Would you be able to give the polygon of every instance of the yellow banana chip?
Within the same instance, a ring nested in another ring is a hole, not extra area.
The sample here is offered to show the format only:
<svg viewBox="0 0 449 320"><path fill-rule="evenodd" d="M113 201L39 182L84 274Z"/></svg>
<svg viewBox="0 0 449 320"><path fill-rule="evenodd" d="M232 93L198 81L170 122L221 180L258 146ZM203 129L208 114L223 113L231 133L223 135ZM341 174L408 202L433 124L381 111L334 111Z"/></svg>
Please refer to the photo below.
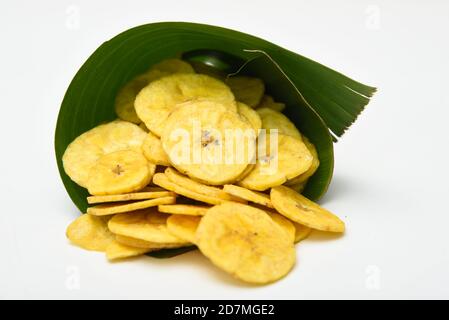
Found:
<svg viewBox="0 0 449 320"><path fill-rule="evenodd" d="M180 215L200 216L204 216L210 207L206 206L193 205L181 204L174 204L172 205L162 205L158 206L158 208L159 212Z"/></svg>
<svg viewBox="0 0 449 320"><path fill-rule="evenodd" d="M262 205L270 208L274 208L272 204L271 203L270 196L266 194L254 191L241 187L233 185L224 185L223 190L224 191L234 196L238 197L247 201Z"/></svg>
<svg viewBox="0 0 449 320"><path fill-rule="evenodd" d="M283 114L279 112L269 108L259 108L255 110L257 111L262 121L262 129L277 129L280 134L288 135L297 138L301 140L302 138L301 134L294 124Z"/></svg>
<svg viewBox="0 0 449 320"><path fill-rule="evenodd" d="M255 131L255 132L257 136L259 131L262 127L262 121L258 113L253 109L247 105L243 103L239 102L237 102L238 113L246 119L251 125Z"/></svg>
<svg viewBox="0 0 449 320"><path fill-rule="evenodd" d="M345 224L336 216L330 212L291 189L284 186L279 186L271 189L271 200L276 210L283 215L293 221L313 229L331 232L345 232Z"/></svg>
<svg viewBox="0 0 449 320"><path fill-rule="evenodd" d="M264 94L265 86L262 80L258 78L243 76L234 76L227 79L226 83L231 89L235 96L238 101L241 101L251 107L256 107L260 102Z"/></svg>
<svg viewBox="0 0 449 320"><path fill-rule="evenodd" d="M249 164L242 173L236 180L237 182L242 180L247 176L248 176L251 171L255 168L255 164Z"/></svg>
<svg viewBox="0 0 449 320"><path fill-rule="evenodd" d="M292 243L294 242L296 234L296 229L294 224L289 220L283 216L275 212L268 212L269 215L273 220L288 236Z"/></svg>
<svg viewBox="0 0 449 320"><path fill-rule="evenodd" d="M167 228L166 222L169 215L161 213L154 209L155 210L143 210L136 212L119 214L112 217L108 224L110 231L117 235L119 235L150 242L168 244L185 244L187 242L171 234Z"/></svg>
<svg viewBox="0 0 449 320"><path fill-rule="evenodd" d="M242 204L232 203L226 203L211 208L201 221L196 232L196 243L202 253L212 261L218 267L240 279L247 282L261 284L272 282L285 276L292 268L295 262L295 251L292 241L285 231L276 224L265 211Z"/></svg>
<svg viewBox="0 0 449 320"><path fill-rule="evenodd" d="M144 155L149 161L158 165L167 166L172 166L166 153L162 147L161 139L150 132L147 135L147 136L143 142L142 149Z"/></svg>
<svg viewBox="0 0 449 320"><path fill-rule="evenodd" d="M195 239L196 231L201 220L201 217L197 216L175 215L171 215L167 220L167 227L170 232L177 237L182 239L191 243L195 243Z"/></svg>
<svg viewBox="0 0 449 320"><path fill-rule="evenodd" d="M226 201L220 198L206 195L196 192L178 185L169 180L167 176L163 173L156 173L153 178L153 183L162 187L167 190L169 190L188 198L202 202L214 205L216 204L220 204Z"/></svg>
<svg viewBox="0 0 449 320"><path fill-rule="evenodd" d="M142 122L139 124L139 127L143 130L148 133L149 131L145 124Z"/></svg>
<svg viewBox="0 0 449 320"><path fill-rule="evenodd" d="M174 197L177 195L170 191L159 190L157 191L144 191L135 193L121 194L117 195L95 196L91 196L87 197L88 204L93 204L113 202L123 202L128 201L145 200L166 197Z"/></svg>
<svg viewBox="0 0 449 320"><path fill-rule="evenodd" d="M301 194L304 190L306 186L307 182L307 181L296 183L293 184L293 180L297 179L295 177L292 181L288 181L284 184L287 186L297 192Z"/></svg>
<svg viewBox="0 0 449 320"><path fill-rule="evenodd" d="M174 183L182 187L198 193L203 194L207 196L213 197L229 201L234 201L241 202L242 200L233 196L222 190L216 187L209 186L193 180L188 177L181 174L172 168L167 168L164 172L168 179Z"/></svg>
<svg viewBox="0 0 449 320"><path fill-rule="evenodd" d="M86 187L90 170L103 155L118 151L127 150L132 150L140 152L143 141L147 134L138 126L129 122L118 120L102 125L98 126L77 137L67 148L63 156L63 163L66 174L75 182L82 187Z"/></svg>
<svg viewBox="0 0 449 320"><path fill-rule="evenodd" d="M295 244L300 242L308 237L312 231L312 229L303 225L293 222L293 223L295 227Z"/></svg>
<svg viewBox="0 0 449 320"><path fill-rule="evenodd" d="M320 164L319 160L318 153L315 146L309 141L309 139L304 136L303 137L303 141L306 146L312 155L313 157L312 163L310 167L307 171L295 178L294 178L286 183L287 186L291 186L293 189L298 190L301 188L301 184L302 182L304 188L307 181L317 170Z"/></svg>
<svg viewBox="0 0 449 320"><path fill-rule="evenodd" d="M83 214L74 221L67 227L66 234L67 238L74 244L87 250L105 252L108 246L114 239L114 235L109 230L107 224L107 220L102 217L97 217L86 214Z"/></svg>
<svg viewBox="0 0 449 320"><path fill-rule="evenodd" d="M303 142L296 138L287 135L277 134L277 148L272 148L274 142L276 144L276 135L268 134L264 137L259 137L258 159L255 167L245 178L237 183L241 186L253 190L264 191L272 187L280 185L284 183L288 180L294 178L308 170L312 163L313 157ZM265 139L266 143L260 142Z"/></svg>
<svg viewBox="0 0 449 320"><path fill-rule="evenodd" d="M205 100L196 100L184 104L176 109L168 118L161 139L163 147L169 157L172 164L181 172L186 174L192 178L210 185L220 185L234 182L243 172L249 163L254 160L256 137L254 131L248 122L243 120L236 112L230 111L222 104L215 101Z"/></svg>
<svg viewBox="0 0 449 320"><path fill-rule="evenodd" d="M221 81L205 75L197 74L175 74L160 79L151 83L139 92L135 101L135 108L138 116L145 123L149 130L158 136L161 136L165 126L165 122L171 112L176 109L178 104L191 100L202 98L219 101L225 104L231 111L236 111L236 106L234 97L230 89Z"/></svg>
<svg viewBox="0 0 449 320"><path fill-rule="evenodd" d="M147 200L128 203L122 204L101 204L87 209L87 213L91 215L97 216L101 216L112 215L120 213L130 213L134 211L148 208L157 206L163 204L171 204L175 203L176 199L175 197L163 197L159 198Z"/></svg>
<svg viewBox="0 0 449 320"><path fill-rule="evenodd" d="M276 111L281 112L285 109L285 105L284 103L276 102L274 100L271 96L267 95L264 95L261 101L257 107L257 109L262 108L269 108Z"/></svg>
<svg viewBox="0 0 449 320"><path fill-rule="evenodd" d="M181 243L183 244L175 243L161 243L151 242L147 241L124 236L120 235L116 235L116 241L124 245L136 248L149 249L156 250L165 249L169 249L178 248L186 246L191 245L191 243Z"/></svg>
<svg viewBox="0 0 449 320"><path fill-rule="evenodd" d="M119 151L104 155L100 158L90 170L87 182L87 186L88 190L91 195L110 195L134 192L142 189L150 183L156 168L154 164L148 162L146 158L140 153L129 150Z"/></svg>
<svg viewBox="0 0 449 320"><path fill-rule="evenodd" d="M134 103L137 95L140 91L152 81L174 73L194 73L193 68L187 63L178 59L167 59L155 65L151 68L147 72L136 77L122 87L117 94L115 102L115 109L117 114L120 119L138 124L142 122L135 111Z"/></svg>
<svg viewBox="0 0 449 320"><path fill-rule="evenodd" d="M107 259L111 261L116 260L129 258L143 255L153 250L154 249L137 248L125 245L116 241L114 241L107 247L106 251L106 255Z"/></svg>

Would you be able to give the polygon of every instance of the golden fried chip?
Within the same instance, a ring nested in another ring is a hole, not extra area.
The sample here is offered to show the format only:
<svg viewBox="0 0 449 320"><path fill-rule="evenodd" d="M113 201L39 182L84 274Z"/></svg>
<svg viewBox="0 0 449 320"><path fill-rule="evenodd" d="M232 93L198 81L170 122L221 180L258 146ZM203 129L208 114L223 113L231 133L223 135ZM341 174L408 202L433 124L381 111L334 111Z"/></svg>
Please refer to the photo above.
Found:
<svg viewBox="0 0 449 320"><path fill-rule="evenodd" d="M194 73L193 68L187 63L178 59L167 59L151 67L147 72L136 77L123 86L119 91L116 97L115 104L115 111L120 119L138 124L142 122L135 111L134 103L137 95L140 91L152 81L174 73Z"/></svg>
<svg viewBox="0 0 449 320"><path fill-rule="evenodd" d="M253 109L247 105L243 103L239 102L237 102L238 113L246 119L251 125L255 131L255 132L257 136L259 131L262 127L262 121L258 113Z"/></svg>
<svg viewBox="0 0 449 320"><path fill-rule="evenodd" d="M171 204L175 203L176 199L175 197L162 197L159 198L122 204L101 204L87 209L87 213L91 215L97 216L101 216L110 215L121 213L126 213L157 206L163 204Z"/></svg>
<svg viewBox="0 0 449 320"><path fill-rule="evenodd" d="M213 197L229 201L234 201L241 202L242 200L231 195L216 187L209 186L191 179L188 177L181 174L173 168L167 168L164 173L170 181L184 188L192 191L198 193L203 194L207 196Z"/></svg>
<svg viewBox="0 0 449 320"><path fill-rule="evenodd" d="M167 166L172 166L167 155L162 146L161 140L153 134L150 131L147 136L143 142L142 149L144 155L149 161L158 165Z"/></svg>
<svg viewBox="0 0 449 320"><path fill-rule="evenodd" d="M201 217L197 216L175 215L171 215L167 220L167 227L170 232L177 237L191 243L195 243L195 239L196 231L201 220Z"/></svg>
<svg viewBox="0 0 449 320"><path fill-rule="evenodd" d="M271 189L271 200L276 210L283 215L293 221L311 228L323 231L334 232L344 232L345 228L345 224L336 216L330 212L291 189L284 186L279 186Z"/></svg>
<svg viewBox="0 0 449 320"><path fill-rule="evenodd" d="M308 170L310 168L313 158L304 143L299 139L286 135L281 134L275 135L268 135L259 137L258 152L258 158L255 168L245 178L237 183L241 186L253 190L264 191L271 187L277 186L283 184L288 180L294 178ZM277 151L273 143L276 143L276 135L277 137ZM267 143L262 143L264 139Z"/></svg>
<svg viewBox="0 0 449 320"><path fill-rule="evenodd" d="M145 124L142 122L139 124L139 127L143 130L148 133L149 131Z"/></svg>
<svg viewBox="0 0 449 320"><path fill-rule="evenodd" d="M185 241L173 235L168 231L166 223L169 215L159 212L155 209L151 210L143 210L136 212L119 214L112 217L108 224L110 231L118 235L146 241L150 242L168 244L185 244Z"/></svg>
<svg viewBox="0 0 449 320"><path fill-rule="evenodd" d="M157 207L160 212L179 215L204 216L210 207L206 206L195 205L181 204L174 204L172 205L161 205Z"/></svg>
<svg viewBox="0 0 449 320"><path fill-rule="evenodd" d="M166 197L174 197L177 195L170 191L161 190L159 191L145 191L133 193L115 195L97 196L91 196L87 197L88 204L93 204L113 202L123 202L128 201L145 200Z"/></svg>
<svg viewBox="0 0 449 320"><path fill-rule="evenodd" d="M169 115L176 109L178 104L191 100L201 98L218 101L223 103L232 111L237 111L234 97L230 89L222 82L209 76L197 74L175 74L160 79L151 83L139 92L135 101L135 108L139 117L146 125L151 132L160 137L165 126L165 122Z"/></svg>
<svg viewBox="0 0 449 320"><path fill-rule="evenodd" d="M274 100L271 96L267 95L264 95L261 101L257 107L257 109L262 108L269 108L276 111L281 112L285 109L285 105L284 103L276 102Z"/></svg>
<svg viewBox="0 0 449 320"><path fill-rule="evenodd" d="M309 139L304 136L303 137L303 141L306 146L314 158L310 167L307 171L293 179L287 182L286 185L289 186L297 191L301 193L301 192L297 190L300 190L301 186L302 183L304 188L307 181L317 170L320 164L320 163L317 150L315 146L309 141Z"/></svg>
<svg viewBox="0 0 449 320"><path fill-rule="evenodd" d="M153 178L153 183L162 187L167 190L169 190L188 198L202 202L215 205L216 204L220 204L226 201L220 198L216 197L209 196L195 192L187 188L182 187L171 181L168 178L164 173L156 173Z"/></svg>
<svg viewBox="0 0 449 320"><path fill-rule="evenodd" d="M291 136L297 138L301 140L302 138L301 134L294 124L283 114L279 112L269 108L258 108L256 110L261 118L262 122L262 129L278 129L278 133Z"/></svg>
<svg viewBox="0 0 449 320"><path fill-rule="evenodd" d="M295 239L296 229L294 224L289 220L283 216L275 212L270 211L266 213L270 214L269 215L273 220L288 236L292 243L293 243Z"/></svg>
<svg viewBox="0 0 449 320"><path fill-rule="evenodd" d="M90 170L86 186L91 195L110 195L134 192L142 189L150 183L156 168L154 164L148 162L146 158L140 153L129 150L119 151L104 155L100 158Z"/></svg>
<svg viewBox="0 0 449 320"><path fill-rule="evenodd" d="M230 111L222 104L215 101L203 100L184 103L167 118L165 129L161 137L162 145L174 167L196 180L209 185L220 185L232 182L242 173L255 156L255 149L256 137L254 131L248 122L243 120L236 112Z"/></svg>
<svg viewBox="0 0 449 320"><path fill-rule="evenodd" d="M272 282L281 278L289 272L295 263L295 252L293 243L287 233L282 229L269 217L265 211L245 205L230 202L212 207L202 219L197 229L195 242L203 254L207 257L217 266L225 271L246 282L262 284Z"/></svg>
<svg viewBox="0 0 449 320"><path fill-rule="evenodd" d="M249 164L242 173L236 180L236 182L238 182L242 180L252 172L255 167L255 164Z"/></svg>
<svg viewBox="0 0 449 320"><path fill-rule="evenodd" d="M307 182L307 179L306 181L293 184L289 181L286 182L285 185L297 192L301 194L304 190L306 186ZM292 179L295 180L296 178Z"/></svg>
<svg viewBox="0 0 449 320"><path fill-rule="evenodd" d="M165 249L169 249L178 248L191 245L191 243L161 243L151 242L130 237L120 235L116 235L116 241L124 245L136 248L149 249L156 250Z"/></svg>
<svg viewBox="0 0 449 320"><path fill-rule="evenodd" d="M293 223L295 227L295 244L300 242L308 237L312 231L312 229L303 225L293 222Z"/></svg>
<svg viewBox="0 0 449 320"><path fill-rule="evenodd" d="M124 259L143 255L153 250L154 249L137 248L125 245L116 241L113 241L106 249L106 255L107 259L111 261L113 260Z"/></svg>
<svg viewBox="0 0 449 320"><path fill-rule="evenodd" d="M108 246L114 239L114 235L109 230L107 224L107 220L102 217L97 217L86 214L84 214L75 220L67 227L66 234L67 238L74 244L87 250L104 252Z"/></svg>
<svg viewBox="0 0 449 320"><path fill-rule="evenodd" d="M147 134L138 126L129 122L117 120L94 128L86 132L78 137L68 146L63 156L63 163L66 174L75 182L82 187L86 187L88 178L89 172L92 167L103 155L118 151L127 150L131 150L141 152L141 148L143 141Z"/></svg>
<svg viewBox="0 0 449 320"><path fill-rule="evenodd" d="M262 80L258 78L243 76L234 76L227 79L226 83L231 89L235 96L238 101L241 101L251 107L256 107L260 102L264 94L265 88L264 84Z"/></svg>
<svg viewBox="0 0 449 320"><path fill-rule="evenodd" d="M266 206L270 208L274 208L271 203L270 196L266 194L254 191L241 187L233 185L224 185L223 190L224 191L234 196L239 197L244 200Z"/></svg>

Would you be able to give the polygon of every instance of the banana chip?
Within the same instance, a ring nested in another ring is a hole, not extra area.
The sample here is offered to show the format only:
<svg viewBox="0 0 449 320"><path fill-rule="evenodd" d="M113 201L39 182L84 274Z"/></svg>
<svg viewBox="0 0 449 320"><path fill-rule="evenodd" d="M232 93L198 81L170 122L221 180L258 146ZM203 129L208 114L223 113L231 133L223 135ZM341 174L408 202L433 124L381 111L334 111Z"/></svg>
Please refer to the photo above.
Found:
<svg viewBox="0 0 449 320"><path fill-rule="evenodd" d="M196 181L189 178L181 174L172 168L168 168L165 170L165 174L169 180L178 185L184 188L200 194L229 201L234 201L241 202L242 200L233 196L222 190L216 187L209 186Z"/></svg>
<svg viewBox="0 0 449 320"><path fill-rule="evenodd" d="M150 131L147 136L143 142L142 149L144 155L149 161L158 165L167 166L172 166L167 155L162 146L161 140L153 134Z"/></svg>
<svg viewBox="0 0 449 320"><path fill-rule="evenodd" d="M296 229L294 224L289 220L283 216L275 212L268 212L269 215L273 220L288 236L292 243L294 243L296 235Z"/></svg>
<svg viewBox="0 0 449 320"><path fill-rule="evenodd" d="M120 235L116 235L116 241L124 245L136 248L149 249L156 250L167 249L171 249L178 248L186 246L191 245L191 243L184 243L180 244L176 243L161 243L151 242L130 237Z"/></svg>
<svg viewBox="0 0 449 320"><path fill-rule="evenodd" d="M110 231L118 235L146 241L150 242L168 244L185 244L187 242L173 235L168 231L166 222L169 215L161 213L156 210L142 210L142 211L131 213L125 213L116 215L112 217L108 224Z"/></svg>
<svg viewBox="0 0 449 320"><path fill-rule="evenodd" d="M90 170L87 182L87 186L88 190L91 195L113 195L138 191L142 189L150 183L156 168L154 164L148 162L142 154L129 150L124 151L119 151L108 154L101 157Z"/></svg>
<svg viewBox="0 0 449 320"><path fill-rule="evenodd" d="M178 185L169 180L167 176L163 173L156 173L153 178L153 183L162 187L167 190L169 190L188 198L202 202L214 205L216 204L220 204L226 201L226 200L217 197L209 196L196 192Z"/></svg>
<svg viewBox="0 0 449 320"><path fill-rule="evenodd" d="M300 242L308 237L312 231L312 229L303 225L293 222L293 223L295 227L295 244Z"/></svg>
<svg viewBox="0 0 449 320"><path fill-rule="evenodd" d="M146 200L165 197L174 197L177 195L170 191L166 191L160 190L162 191L146 191L134 193L123 194L117 195L95 196L91 196L87 197L88 204L93 204L113 202L123 202L127 201Z"/></svg>
<svg viewBox="0 0 449 320"><path fill-rule="evenodd" d="M227 79L226 83L231 89L235 96L238 101L241 101L251 107L256 107L260 102L264 94L265 86L262 80L258 78L243 76L234 76Z"/></svg>
<svg viewBox="0 0 449 320"><path fill-rule="evenodd" d="M293 180L297 179L295 177L292 181L288 181L284 184L287 186L297 192L301 194L304 190L306 186L307 182L308 181L296 183L293 184Z"/></svg>
<svg viewBox="0 0 449 320"><path fill-rule="evenodd" d="M294 124L283 114L279 112L269 108L259 108L255 110L257 111L262 121L262 129L278 129L278 133L291 136L297 138L301 140L302 138L301 134Z"/></svg>
<svg viewBox="0 0 449 320"><path fill-rule="evenodd" d="M233 185L224 185L223 190L224 191L234 196L238 197L247 201L262 205L270 208L274 208L272 204L271 203L270 196L266 194L254 191L241 187Z"/></svg>
<svg viewBox="0 0 449 320"><path fill-rule="evenodd" d="M221 102L227 106L231 111L237 111L235 100L231 90L221 81L205 75L195 74L177 74L165 77L151 83L139 92L135 101L135 108L138 116L145 123L149 130L158 136L161 136L165 126L165 122L169 115L176 109L178 104L191 100L202 98Z"/></svg>
<svg viewBox="0 0 449 320"><path fill-rule="evenodd" d="M313 229L331 232L345 232L345 224L336 216L288 187L283 186L279 186L271 189L271 200L276 210L283 215L293 221Z"/></svg>
<svg viewBox="0 0 449 320"><path fill-rule="evenodd" d="M271 187L278 186L284 183L288 180L294 178L308 170L312 163L313 158L304 143L298 139L287 135L277 134L277 140L278 144L274 154L272 154L270 146L271 135L268 134L264 137L260 137L258 140L265 139L266 143L259 143L258 156L257 162L255 168L242 180L237 183L241 186L253 190L264 191Z"/></svg>
<svg viewBox="0 0 449 320"><path fill-rule="evenodd" d="M167 227L170 232L177 237L191 243L195 243L195 239L196 231L200 222L202 218L197 216L175 215L171 215L167 220Z"/></svg>
<svg viewBox="0 0 449 320"><path fill-rule="evenodd" d="M151 82L174 73L194 73L193 68L187 63L178 59L167 59L155 65L147 72L136 77L122 87L117 94L115 102L115 109L116 113L120 119L138 124L142 122L135 111L134 103L137 95L141 90Z"/></svg>
<svg viewBox="0 0 449 320"><path fill-rule="evenodd" d="M101 204L87 209L87 213L91 215L98 216L103 216L131 212L157 206L163 204L171 204L175 203L176 199L175 197L163 197L159 198L147 200L128 203L122 204Z"/></svg>
<svg viewBox="0 0 449 320"><path fill-rule="evenodd" d="M247 105L243 103L239 102L237 102L238 113L246 119L251 125L255 131L255 133L257 136L259 131L262 127L262 121L258 113L253 109Z"/></svg>
<svg viewBox="0 0 449 320"><path fill-rule="evenodd" d="M114 235L109 230L107 224L107 220L101 217L97 217L86 214L83 214L74 221L67 227L66 234L67 238L74 244L87 250L105 252L110 243L112 243L114 239Z"/></svg>
<svg viewBox="0 0 449 320"><path fill-rule="evenodd" d="M143 255L153 250L152 249L138 248L133 247L122 244L116 241L114 241L107 247L106 251L106 255L107 259L111 261L116 260L129 258Z"/></svg>
<svg viewBox="0 0 449 320"><path fill-rule="evenodd" d="M203 254L207 257L218 267L244 281L252 283L263 284L275 281L286 275L292 268L295 262L295 252L293 243L287 233L274 222L265 211L242 204L232 203L226 203L211 208L201 221L196 232L196 243Z"/></svg>
<svg viewBox="0 0 449 320"><path fill-rule="evenodd" d="M193 205L181 204L174 204L172 205L162 205L158 206L158 208L159 212L180 215L200 216L204 216L210 207L206 206Z"/></svg>
<svg viewBox="0 0 449 320"><path fill-rule="evenodd" d="M249 164L242 173L236 180L236 182L238 182L242 180L247 176L248 176L251 171L255 168L255 164Z"/></svg>
<svg viewBox="0 0 449 320"><path fill-rule="evenodd" d="M220 185L234 182L243 172L255 156L255 149L256 137L254 131L247 121L243 121L237 112L230 111L221 103L215 101L205 100L200 101L196 100L184 104L174 111L167 119L164 132L161 137L162 145L174 167L194 179L210 185Z"/></svg>
<svg viewBox="0 0 449 320"><path fill-rule="evenodd" d="M276 111L281 112L285 109L285 105L284 103L276 102L274 100L271 96L267 95L264 95L261 101L257 107L257 109L262 108L268 108Z"/></svg>
<svg viewBox="0 0 449 320"><path fill-rule="evenodd" d="M313 158L312 163L310 167L307 171L295 178L290 181L287 182L286 185L289 186L300 193L303 192L301 191L303 190L299 191L302 185L303 188L307 182L307 181L317 170L320 164L319 160L318 153L315 146L309 141L309 139L304 136L303 137L303 141L310 153L312 154Z"/></svg>
<svg viewBox="0 0 449 320"><path fill-rule="evenodd" d="M143 141L147 134L138 126L129 122L118 120L94 128L76 138L67 148L63 156L63 164L66 174L75 182L82 187L86 187L90 170L103 155L118 151L127 150L131 150L141 152L141 148Z"/></svg>

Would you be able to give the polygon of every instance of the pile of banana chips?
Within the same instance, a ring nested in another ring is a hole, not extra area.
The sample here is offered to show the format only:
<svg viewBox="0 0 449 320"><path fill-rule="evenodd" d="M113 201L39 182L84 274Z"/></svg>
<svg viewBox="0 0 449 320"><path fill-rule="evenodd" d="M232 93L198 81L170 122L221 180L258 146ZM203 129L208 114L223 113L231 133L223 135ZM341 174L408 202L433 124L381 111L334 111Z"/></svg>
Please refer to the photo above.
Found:
<svg viewBox="0 0 449 320"><path fill-rule="evenodd" d="M73 244L88 250L104 252L109 260L125 259L168 248L179 248L194 245L217 267L248 283L265 284L278 280L287 274L295 264L296 256L295 244L306 238L313 229L329 232L344 232L346 226L338 217L301 195L308 180L316 171L320 164L316 148L282 112L286 105L265 94L265 85L261 79L244 76L222 77L197 73L191 65L179 59L169 59L152 66L148 71L130 81L118 92L115 102L117 120L97 126L76 138L67 148L63 157L65 173L75 182L89 191L87 214L83 214L67 227L67 236Z"/></svg>

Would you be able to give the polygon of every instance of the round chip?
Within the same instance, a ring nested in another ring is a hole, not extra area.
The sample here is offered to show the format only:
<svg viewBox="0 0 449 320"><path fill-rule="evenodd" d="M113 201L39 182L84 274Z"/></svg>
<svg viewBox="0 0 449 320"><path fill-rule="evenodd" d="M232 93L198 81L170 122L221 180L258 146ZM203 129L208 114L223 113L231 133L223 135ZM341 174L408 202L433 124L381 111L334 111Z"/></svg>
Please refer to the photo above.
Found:
<svg viewBox="0 0 449 320"><path fill-rule="evenodd" d="M226 83L231 89L235 96L238 101L241 101L251 107L256 107L260 102L264 94L265 88L263 81L261 79L252 77L244 76L235 76L229 77L226 81Z"/></svg>
<svg viewBox="0 0 449 320"><path fill-rule="evenodd" d="M153 207L164 204L171 204L175 203L176 199L175 197L163 197L159 198L147 200L128 203L122 204L101 204L87 209L87 213L91 215L98 216L103 216L116 214L121 213L125 213L148 208Z"/></svg>
<svg viewBox="0 0 449 320"><path fill-rule="evenodd" d="M168 215L160 213L156 210L143 210L138 212L119 214L112 217L108 224L110 231L118 235L151 242L169 244L185 244L185 241L173 235L168 231L166 223Z"/></svg>
<svg viewBox="0 0 449 320"><path fill-rule="evenodd" d="M297 192L301 194L304 190L306 186L307 182L308 181L296 183L295 184L291 184L290 181L288 181L284 184L287 186ZM295 180L296 178L292 179Z"/></svg>
<svg viewBox="0 0 449 320"><path fill-rule="evenodd" d="M279 112L269 108L258 108L256 110L260 117L262 121L262 128L267 130L272 129L278 129L278 133L291 136L297 138L301 140L301 134L294 124L283 114Z"/></svg>
<svg viewBox="0 0 449 320"><path fill-rule="evenodd" d="M258 113L253 109L247 105L243 103L239 102L237 102L238 113L246 119L251 125L255 131L256 135L257 135L259 131L262 127L262 121Z"/></svg>
<svg viewBox="0 0 449 320"><path fill-rule="evenodd" d="M300 242L308 237L312 231L312 229L303 225L293 222L293 223L295 227L295 244Z"/></svg>
<svg viewBox="0 0 449 320"><path fill-rule="evenodd" d="M286 135L280 134L276 135L270 134L259 137L258 154L257 162L255 167L245 178L237 183L241 186L253 190L264 191L272 187L280 185L284 183L288 180L294 178L308 170L310 168L313 158L304 143L299 139ZM275 146L277 136L277 148Z"/></svg>
<svg viewBox="0 0 449 320"><path fill-rule="evenodd" d="M262 108L269 108L276 111L281 112L285 109L285 105L284 103L276 102L274 100L271 96L267 95L264 95L261 101L257 107L257 109Z"/></svg>
<svg viewBox="0 0 449 320"><path fill-rule="evenodd" d="M91 195L110 195L134 192L142 189L149 184L155 171L156 167L154 164L148 162L146 158L140 153L129 150L119 151L104 155L100 158L90 170L87 185L88 190Z"/></svg>
<svg viewBox="0 0 449 320"><path fill-rule="evenodd" d="M161 136L165 126L165 122L171 112L176 109L178 104L195 99L203 98L222 102L233 111L237 111L234 97L230 89L221 81L205 75L197 74L175 74L160 79L151 83L139 92L135 101L135 108L138 116L145 123L149 130L158 136Z"/></svg>
<svg viewBox="0 0 449 320"><path fill-rule="evenodd" d="M138 126L129 122L118 120L94 128L81 135L72 142L67 148L63 156L63 163L66 174L75 182L82 187L86 187L90 170L103 155L118 151L127 150L131 150L141 152L141 148L143 141L147 134Z"/></svg>
<svg viewBox="0 0 449 320"><path fill-rule="evenodd" d="M238 113L229 110L221 103L208 100L196 100L184 104L174 111L167 119L165 129L161 137L162 145L174 167L194 179L210 185L220 185L232 182L241 175L248 165L255 158L255 147L256 137L254 131L247 121L242 120Z"/></svg>
<svg viewBox="0 0 449 320"><path fill-rule="evenodd" d="M213 197L229 201L235 201L239 202L242 200L239 198L237 198L218 188L206 185L191 179L181 174L172 168L168 168L165 170L165 174L169 180L178 185L182 187L198 193L203 194L207 196Z"/></svg>
<svg viewBox="0 0 449 320"><path fill-rule="evenodd" d="M238 197L247 201L262 205L270 208L274 208L272 204L271 203L270 196L266 194L254 191L241 187L233 185L224 185L223 190L224 191L234 196Z"/></svg>
<svg viewBox="0 0 449 320"><path fill-rule="evenodd" d="M191 243L195 243L196 231L200 222L202 218L197 216L175 215L171 215L167 220L167 227L170 232L177 237L182 239Z"/></svg>
<svg viewBox="0 0 449 320"><path fill-rule="evenodd" d="M161 243L151 242L124 236L120 235L116 235L116 241L124 245L136 248L149 249L155 250L166 249L171 249L178 248L186 246L191 245L191 243Z"/></svg>
<svg viewBox="0 0 449 320"><path fill-rule="evenodd" d="M174 204L172 205L161 205L157 207L160 212L179 215L204 216L210 207L206 206L193 205L183 204Z"/></svg>
<svg viewBox="0 0 449 320"><path fill-rule="evenodd" d="M304 188L307 181L317 170L320 164L320 163L317 150L315 146L309 141L309 139L304 136L303 137L303 141L310 153L312 154L313 158L312 163L310 167L307 171L286 183L287 186L290 186L297 191L297 190L301 188L301 183Z"/></svg>
<svg viewBox="0 0 449 320"><path fill-rule="evenodd" d="M149 132L142 145L142 150L144 155L149 161L158 165L167 166L172 166L166 153L162 147L161 139Z"/></svg>
<svg viewBox="0 0 449 320"><path fill-rule="evenodd" d="M218 267L244 281L252 283L262 284L272 282L281 278L289 272L295 263L295 252L293 243L287 233L274 222L265 211L241 204L233 203L226 203L211 208L201 221L196 232L196 243L203 254L207 257Z"/></svg>
<svg viewBox="0 0 449 320"><path fill-rule="evenodd" d="M289 220L276 212L273 212L269 211L268 214L273 220L288 236L292 243L294 242L296 229L293 223Z"/></svg>
<svg viewBox="0 0 449 320"><path fill-rule="evenodd" d="M167 176L163 173L156 173L153 178L153 183L162 187L165 189L172 191L178 194L191 199L210 204L214 205L216 204L220 204L226 201L226 200L216 197L205 195L191 190L178 185L169 180Z"/></svg>
<svg viewBox="0 0 449 320"><path fill-rule="evenodd" d="M67 238L74 244L87 250L105 252L108 246L114 239L114 235L109 230L107 224L107 220L101 217L97 217L86 214L83 214L74 221L67 227L66 234Z"/></svg>
<svg viewBox="0 0 449 320"><path fill-rule="evenodd" d="M177 195L170 191L147 191L143 192L132 193L116 195L95 196L91 196L87 197L88 204L93 204L113 202L123 202L128 201L145 200L166 197L174 197Z"/></svg>
<svg viewBox="0 0 449 320"><path fill-rule="evenodd" d="M152 249L140 248L133 247L125 245L116 241L114 241L107 247L106 251L106 255L107 259L111 261L114 260L124 259L143 255L148 252L152 251Z"/></svg>
<svg viewBox="0 0 449 320"><path fill-rule="evenodd" d="M247 176L248 176L251 171L255 168L255 164L249 164L242 173L236 180L237 182L242 180Z"/></svg>
<svg viewBox="0 0 449 320"><path fill-rule="evenodd" d="M293 221L313 229L331 232L345 232L345 224L336 216L330 212L291 189L284 186L279 186L271 189L271 200L276 210L283 215Z"/></svg>

